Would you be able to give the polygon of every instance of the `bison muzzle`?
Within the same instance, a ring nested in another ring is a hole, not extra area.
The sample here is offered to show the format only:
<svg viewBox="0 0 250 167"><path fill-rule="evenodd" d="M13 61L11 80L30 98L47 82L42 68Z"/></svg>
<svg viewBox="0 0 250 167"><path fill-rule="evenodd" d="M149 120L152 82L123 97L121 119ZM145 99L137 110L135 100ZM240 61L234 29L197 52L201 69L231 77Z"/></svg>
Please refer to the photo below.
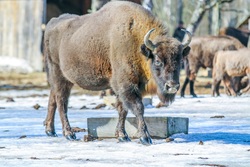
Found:
<svg viewBox="0 0 250 167"><path fill-rule="evenodd" d="M157 87L157 93L161 101L168 104L172 102L179 87L179 79L181 63L182 58L188 54L190 49L188 45L191 40L191 34L187 32L189 39L182 43L171 37L167 36L167 30L165 26L147 10L138 4L122 1L108 2L103 8L96 12L91 14L81 16L65 14L57 18L53 18L48 24L46 28L44 41L45 47L45 57L48 80L51 88L48 106L48 111L46 119L44 123L46 127L45 132L50 136L56 136L54 124L55 111L58 107L62 124L63 135L70 140L75 140L76 137L70 126L67 115L68 108L67 107L71 89L73 85L77 85L84 89L98 91L111 88L115 93L117 97L117 101L115 105L119 115L119 120L116 129L116 135L120 141L130 141L125 129L125 120L129 109L136 116L138 123L138 132L141 143L147 145L152 143L144 118L144 107L142 101L142 97L148 92L146 91L148 83L154 83Z"/></svg>

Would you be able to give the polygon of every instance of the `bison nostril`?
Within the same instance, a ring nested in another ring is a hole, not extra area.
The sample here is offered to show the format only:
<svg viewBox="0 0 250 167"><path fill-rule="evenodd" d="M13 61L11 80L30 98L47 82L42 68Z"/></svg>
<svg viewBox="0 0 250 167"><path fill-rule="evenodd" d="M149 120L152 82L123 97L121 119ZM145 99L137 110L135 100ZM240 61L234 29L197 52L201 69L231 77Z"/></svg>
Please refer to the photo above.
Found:
<svg viewBox="0 0 250 167"><path fill-rule="evenodd" d="M176 83L173 81L167 81L165 84L165 88L166 92L171 93L176 93L178 90L180 85L178 84L180 83Z"/></svg>
<svg viewBox="0 0 250 167"><path fill-rule="evenodd" d="M172 88L176 88L179 87L179 83L177 83L173 81L168 81L165 83L165 87L167 87L167 86Z"/></svg>
<svg viewBox="0 0 250 167"><path fill-rule="evenodd" d="M165 89L168 90L171 86L168 81L167 83L166 81L165 85Z"/></svg>

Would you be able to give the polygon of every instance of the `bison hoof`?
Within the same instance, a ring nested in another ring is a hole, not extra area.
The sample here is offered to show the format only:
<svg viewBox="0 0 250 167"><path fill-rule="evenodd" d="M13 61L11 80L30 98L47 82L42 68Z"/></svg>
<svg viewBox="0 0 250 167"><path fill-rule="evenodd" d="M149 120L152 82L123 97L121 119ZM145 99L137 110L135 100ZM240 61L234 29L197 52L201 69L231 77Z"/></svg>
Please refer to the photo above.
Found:
<svg viewBox="0 0 250 167"><path fill-rule="evenodd" d="M48 136L53 137L57 137L57 134L53 131L47 131L49 130L45 131L47 135Z"/></svg>
<svg viewBox="0 0 250 167"><path fill-rule="evenodd" d="M71 135L67 135L65 136L67 140L71 141L75 141L76 139L76 138L75 134L69 134Z"/></svg>
<svg viewBox="0 0 250 167"><path fill-rule="evenodd" d="M190 94L194 97L192 98L196 98L198 96L195 94Z"/></svg>
<svg viewBox="0 0 250 167"><path fill-rule="evenodd" d="M146 145L151 145L152 143L152 139L149 137L141 137L140 140L141 144Z"/></svg>
<svg viewBox="0 0 250 167"><path fill-rule="evenodd" d="M121 142L130 142L131 141L129 137L128 136L128 135L124 129L123 134L123 135L118 137L118 141Z"/></svg>
<svg viewBox="0 0 250 167"><path fill-rule="evenodd" d="M130 142L131 141L129 137L127 136L123 137L119 137L118 140L120 142Z"/></svg>

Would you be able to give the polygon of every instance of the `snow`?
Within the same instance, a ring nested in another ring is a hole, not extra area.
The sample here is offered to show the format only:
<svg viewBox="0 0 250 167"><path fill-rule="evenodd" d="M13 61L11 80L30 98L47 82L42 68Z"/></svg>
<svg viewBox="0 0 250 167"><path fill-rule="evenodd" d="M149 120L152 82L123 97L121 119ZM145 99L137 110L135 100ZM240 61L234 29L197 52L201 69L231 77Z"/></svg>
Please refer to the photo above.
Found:
<svg viewBox="0 0 250 167"><path fill-rule="evenodd" d="M211 166L250 167L250 94L239 97L229 97L225 95L216 98L209 95L201 95L197 98L193 98L189 96L181 99L178 95L175 101L171 106L160 108L150 107L145 109L145 116L184 117L189 118L189 134L176 134L171 137L175 140L171 142L167 142L163 139L153 139L153 145L149 146L145 146L138 143L138 139L135 139L128 143L118 143L116 139L106 139L99 141L84 142L83 137L87 132L76 133L78 141L68 141L62 136L61 125L58 113L56 115L55 124L58 137L47 137L44 131L43 122L46 116L48 97L43 95L49 94L49 90L37 91L20 91L10 90L10 91L0 91L0 166L33 166L37 167L52 166L75 166L98 167L127 166L136 167L147 166L188 167ZM87 118L94 117L117 117L117 113L112 107L96 110L92 108L104 102L97 96L75 95L70 97L68 116L72 127L87 128ZM6 98L12 96L16 102L7 102ZM157 97L153 97L153 107L159 102ZM37 103L41 106L37 111L32 107ZM210 118L215 116L224 116L224 118ZM79 109L84 106L90 109ZM133 116L130 111L129 116ZM198 143L202 141L203 145Z"/></svg>
<svg viewBox="0 0 250 167"><path fill-rule="evenodd" d="M28 64L28 62L24 59L13 57L4 56L0 56L1 57L0 66L0 72L9 72L26 73L30 73L34 71L32 67Z"/></svg>

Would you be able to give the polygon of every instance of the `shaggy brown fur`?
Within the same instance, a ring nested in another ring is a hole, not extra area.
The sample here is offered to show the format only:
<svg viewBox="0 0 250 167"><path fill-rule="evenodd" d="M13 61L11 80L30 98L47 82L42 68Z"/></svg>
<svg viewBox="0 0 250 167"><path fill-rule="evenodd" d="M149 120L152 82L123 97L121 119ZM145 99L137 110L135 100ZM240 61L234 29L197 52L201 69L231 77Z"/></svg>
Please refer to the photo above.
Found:
<svg viewBox="0 0 250 167"><path fill-rule="evenodd" d="M196 97L196 95L194 91L194 85L193 85L197 75L199 68L212 68L213 66L213 59L216 52L222 50L235 50L246 47L242 44L236 39L232 37L228 36L205 36L203 37L195 37L193 38L191 43L190 44L191 50L189 54L185 60L186 68L185 66L186 72L186 79L181 89L181 96L184 97L186 87L190 80L190 94Z"/></svg>
<svg viewBox="0 0 250 167"><path fill-rule="evenodd" d="M213 75L212 96L213 94L214 97L215 93L219 96L219 87L221 80L224 80L224 82L228 82L228 78L238 76L247 76L248 78L248 84L245 88L240 91L240 93L244 93L248 91L250 88L250 49L245 48L235 51L220 51L216 53L214 58L213 65L214 66ZM232 95L236 96L236 92L233 88L231 84L226 83L226 85L232 94Z"/></svg>
<svg viewBox="0 0 250 167"><path fill-rule="evenodd" d="M157 91L161 100L165 103L172 102L178 89L179 79L180 63L183 55L187 55L190 49L189 47L184 48L185 44L182 44L175 39L167 36L167 32L166 27L147 10L141 6L134 3L118 1L115 2L110 2L98 11L92 14L80 16L72 15L63 15L58 18L54 18L48 24L45 33L45 47L48 78L51 86L51 90L47 117L45 121L46 129L46 133L51 136L56 136L54 125L54 118L56 106L58 108L62 124L63 134L69 139L75 139L75 136L71 129L67 116L67 105L71 87L75 84L85 89L98 91L111 88L117 96L117 102L116 106L119 113L119 119L116 134L121 141L129 141L124 125L128 109L136 115L138 122L138 130L143 144L150 144L151 142L143 116L144 112L142 101L142 96L146 91L146 86L149 80L154 80L157 86ZM144 43L144 37L151 28L155 28L150 37L155 47L153 50L148 49Z"/></svg>
<svg viewBox="0 0 250 167"><path fill-rule="evenodd" d="M243 31L239 29L232 27L224 27L219 30L219 35L228 35L233 37L239 40L243 45L247 47L248 41L248 39L250 34L249 30L247 33L247 31Z"/></svg>

